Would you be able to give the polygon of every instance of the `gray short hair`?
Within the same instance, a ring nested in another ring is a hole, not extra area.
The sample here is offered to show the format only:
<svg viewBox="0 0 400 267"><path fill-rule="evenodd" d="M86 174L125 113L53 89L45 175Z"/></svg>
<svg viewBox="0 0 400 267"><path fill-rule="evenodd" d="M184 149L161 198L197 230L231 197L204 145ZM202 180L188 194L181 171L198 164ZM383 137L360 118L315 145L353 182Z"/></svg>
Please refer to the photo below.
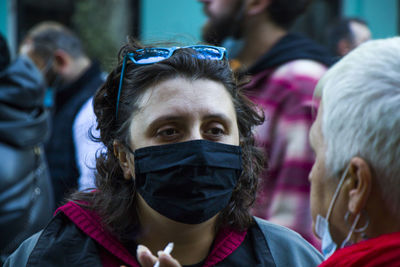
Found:
<svg viewBox="0 0 400 267"><path fill-rule="evenodd" d="M322 96L323 115L322 120L322 131L326 147L326 166L331 175L336 174L346 166L352 157L359 156L367 161L378 179L378 185L383 194L385 201L395 214L400 210L400 37L369 41L347 55L327 72L317 85L316 93Z"/></svg>

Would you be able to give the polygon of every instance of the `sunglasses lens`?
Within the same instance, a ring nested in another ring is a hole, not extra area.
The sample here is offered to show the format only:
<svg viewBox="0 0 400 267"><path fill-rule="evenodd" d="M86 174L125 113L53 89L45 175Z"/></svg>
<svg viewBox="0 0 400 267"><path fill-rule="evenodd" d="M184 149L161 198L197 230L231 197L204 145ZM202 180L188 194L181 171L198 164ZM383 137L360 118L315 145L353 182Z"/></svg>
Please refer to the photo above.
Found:
<svg viewBox="0 0 400 267"><path fill-rule="evenodd" d="M137 64L149 64L158 62L163 60L169 57L170 51L166 49L163 49L155 48L153 49L146 49L139 51L135 54L133 56Z"/></svg>
<svg viewBox="0 0 400 267"><path fill-rule="evenodd" d="M202 47L195 47L191 48L198 52L198 58L203 59L220 60L223 58L224 54L224 52L214 47L210 47L204 46Z"/></svg>
<svg viewBox="0 0 400 267"><path fill-rule="evenodd" d="M170 57L176 49L179 49L179 47L174 47L172 48L150 48L137 50L134 54L130 55L131 59L137 64L150 64L159 62ZM184 48L189 48L194 50L197 52L194 56L200 59L223 60L225 53L225 49L211 46L191 46Z"/></svg>

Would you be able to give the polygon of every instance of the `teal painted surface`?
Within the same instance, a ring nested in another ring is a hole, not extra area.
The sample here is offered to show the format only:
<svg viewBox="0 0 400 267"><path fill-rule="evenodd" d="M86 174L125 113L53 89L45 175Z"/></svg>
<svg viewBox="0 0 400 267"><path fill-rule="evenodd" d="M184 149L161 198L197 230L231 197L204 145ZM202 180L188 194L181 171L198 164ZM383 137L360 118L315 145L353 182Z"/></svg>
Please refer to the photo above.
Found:
<svg viewBox="0 0 400 267"><path fill-rule="evenodd" d="M201 38L201 28L206 19L202 11L202 4L195 0L141 0L141 32L140 34L141 40L148 42L155 41L176 41L186 43L186 44L199 42Z"/></svg>
<svg viewBox="0 0 400 267"><path fill-rule="evenodd" d="M7 14L8 6L7 5L8 1L6 0L0 0L0 30L1 34L7 38L8 34L7 30L8 28L7 18Z"/></svg>
<svg viewBox="0 0 400 267"><path fill-rule="evenodd" d="M366 20L369 25L374 39L379 38L384 38L399 35L399 22L398 13L399 11L398 0L343 0L343 16L355 16L360 17Z"/></svg>

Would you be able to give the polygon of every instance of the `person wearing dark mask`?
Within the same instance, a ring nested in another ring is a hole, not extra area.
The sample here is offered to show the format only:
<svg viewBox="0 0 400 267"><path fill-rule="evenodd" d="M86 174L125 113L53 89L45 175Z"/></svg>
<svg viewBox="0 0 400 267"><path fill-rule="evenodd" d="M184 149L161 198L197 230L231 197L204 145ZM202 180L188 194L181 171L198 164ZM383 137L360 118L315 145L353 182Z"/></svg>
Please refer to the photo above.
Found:
<svg viewBox="0 0 400 267"><path fill-rule="evenodd" d="M88 173L86 169L89 164L91 166L95 164L87 161L88 154L95 155L92 150L81 153L79 149L86 148L89 141L88 131L92 125L86 125L79 138L74 138L74 121L83 106L92 107L84 104L90 101L95 92L105 80L98 64L91 61L84 51L81 42L73 32L59 23L47 21L36 25L29 31L20 48L22 54L28 55L35 63L44 75L48 88L45 102L52 114L52 130L50 138L44 147L48 158L51 176L54 187L55 205L60 206L66 195L77 188L83 173ZM90 120L93 109L83 114ZM94 176L93 169L88 172Z"/></svg>
<svg viewBox="0 0 400 267"><path fill-rule="evenodd" d="M79 192L71 196L71 201L59 208L57 214L44 230L26 241L9 259L6 266L34 262L33 266L153 266L159 260L159 266L180 266L200 266L316 266L322 258L318 251L298 234L288 229L251 216L249 210L255 198L258 179L264 160L261 152L255 147L252 129L263 122L263 118L251 101L244 97L226 58L226 50L221 47L198 45L186 47L144 47L135 42L125 45L120 52L119 64L111 71L106 82L94 96L94 107L101 139L107 150L97 158L97 190L89 192ZM154 255L166 246L165 252L159 258ZM166 254L170 253L175 260Z"/></svg>
<svg viewBox="0 0 400 267"><path fill-rule="evenodd" d="M246 95L254 102L262 107L265 115L265 123L256 129L256 141L267 155L269 167L263 172L260 189L253 210L254 215L288 227L294 230L318 247L319 243L312 233L309 199L310 185L308 179L308 174L314 161L314 157L307 138L313 119L313 113L318 107L318 99L312 97L317 81L334 61L326 49L300 34L291 33L290 29L296 19L305 11L312 0L198 0L204 4L204 11L208 18L203 28L203 39L209 43L222 42L224 46L228 39L234 48L231 60L232 68L241 75L249 76L252 80L246 87Z"/></svg>
<svg viewBox="0 0 400 267"><path fill-rule="evenodd" d="M10 63L10 59L5 40L0 37L0 47L2 47L0 56L4 64L0 73L0 153L1 157L0 168L0 267L4 261L25 239L43 228L51 218L54 208L52 186L44 153L43 144L49 136L49 114L45 109L43 105L44 89L44 82L41 74L30 59L26 57L19 57Z"/></svg>

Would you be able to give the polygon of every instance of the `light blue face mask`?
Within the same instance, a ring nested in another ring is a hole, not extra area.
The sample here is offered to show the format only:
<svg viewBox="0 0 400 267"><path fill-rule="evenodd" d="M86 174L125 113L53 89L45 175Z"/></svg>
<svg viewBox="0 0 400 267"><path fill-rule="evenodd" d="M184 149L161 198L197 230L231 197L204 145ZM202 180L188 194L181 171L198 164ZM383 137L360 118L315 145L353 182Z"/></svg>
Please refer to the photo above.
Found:
<svg viewBox="0 0 400 267"><path fill-rule="evenodd" d="M318 214L316 220L315 227L315 231L318 237L321 239L322 243L321 247L322 253L326 259L332 255L336 250L338 246L333 240L329 228L329 223L328 221L333 209L333 207L343 184L349 169L349 167L347 167L341 178L331 201L326 217L324 217ZM349 244L349 241L351 237L360 218L360 214L357 215L354 221L346 238L342 243L340 247L341 248Z"/></svg>
<svg viewBox="0 0 400 267"><path fill-rule="evenodd" d="M52 108L54 104L54 95L55 89L52 87L48 87L45 92L44 103L45 108Z"/></svg>

